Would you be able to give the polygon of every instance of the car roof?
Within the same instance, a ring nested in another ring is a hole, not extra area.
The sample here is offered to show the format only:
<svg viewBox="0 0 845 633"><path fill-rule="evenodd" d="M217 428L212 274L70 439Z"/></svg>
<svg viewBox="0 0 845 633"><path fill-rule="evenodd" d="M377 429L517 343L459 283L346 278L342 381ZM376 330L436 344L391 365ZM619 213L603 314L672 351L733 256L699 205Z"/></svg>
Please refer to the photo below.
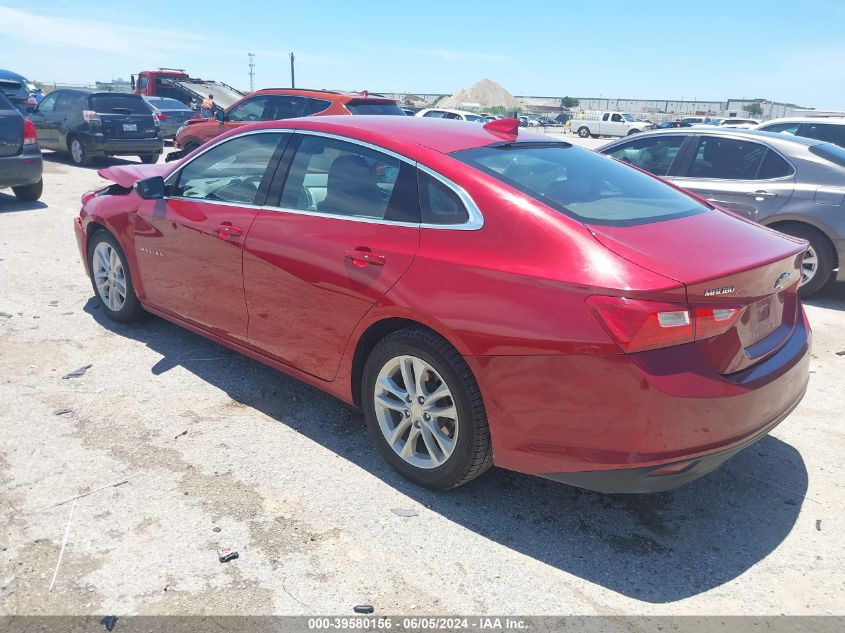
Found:
<svg viewBox="0 0 845 633"><path fill-rule="evenodd" d="M436 118L392 116L384 115L352 116L333 115L263 122L239 128L239 132L251 129L297 129L319 131L336 134L374 143L388 149L407 144L412 144L446 154L451 152L499 143L504 140L552 142L561 142L548 136L520 130L515 138L495 133L476 123Z"/></svg>
<svg viewBox="0 0 845 633"><path fill-rule="evenodd" d="M333 99L342 103L346 103L355 100L367 100L375 103L382 102L386 102L395 103L395 100L378 94L372 94L360 92L348 92L336 90L313 89L277 88L265 88L246 95L247 96L266 94L300 96L327 99Z"/></svg>
<svg viewBox="0 0 845 633"><path fill-rule="evenodd" d="M448 108L436 107L432 107L430 108L425 108L422 112L432 111L436 111L452 113L457 114L481 116L474 112L464 110Z"/></svg>
<svg viewBox="0 0 845 633"><path fill-rule="evenodd" d="M681 128L670 128L639 133L634 138L636 139L650 137L686 135L701 135L720 136L738 138L745 138L749 140L762 140L785 147L801 145L807 147L827 143L821 140L753 129L747 130L726 127L703 127ZM599 148L601 150L633 139L626 137L607 144Z"/></svg>
<svg viewBox="0 0 845 633"><path fill-rule="evenodd" d="M19 74L5 69L0 69L0 78L9 79L22 82L24 81L28 81L26 78Z"/></svg>
<svg viewBox="0 0 845 633"><path fill-rule="evenodd" d="M776 123L829 123L837 125L845 125L845 117L782 117L763 122L761 125L768 125Z"/></svg>

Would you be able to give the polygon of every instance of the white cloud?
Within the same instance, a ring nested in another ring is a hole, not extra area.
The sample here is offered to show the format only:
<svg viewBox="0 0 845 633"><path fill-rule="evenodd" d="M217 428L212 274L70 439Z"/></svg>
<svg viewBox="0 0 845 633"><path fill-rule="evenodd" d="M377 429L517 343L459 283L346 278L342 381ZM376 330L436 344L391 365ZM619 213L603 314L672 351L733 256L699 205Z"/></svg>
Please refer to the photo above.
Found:
<svg viewBox="0 0 845 633"><path fill-rule="evenodd" d="M33 46L72 49L84 49L120 55L131 54L153 47L156 52L203 50L204 37L173 31L129 26L125 24L113 23L77 18L47 16L12 8L0 7L0 38L19 41Z"/></svg>

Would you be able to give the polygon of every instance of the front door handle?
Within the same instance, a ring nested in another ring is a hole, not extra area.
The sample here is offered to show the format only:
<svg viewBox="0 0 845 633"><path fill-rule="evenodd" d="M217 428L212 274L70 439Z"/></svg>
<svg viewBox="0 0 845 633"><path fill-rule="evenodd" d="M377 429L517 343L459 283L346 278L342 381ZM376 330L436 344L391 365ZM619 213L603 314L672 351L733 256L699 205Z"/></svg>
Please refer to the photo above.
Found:
<svg viewBox="0 0 845 633"><path fill-rule="evenodd" d="M364 267L368 265L381 266L385 265L385 256L380 254L374 253L369 250L361 249L345 250L345 258L350 259L355 266Z"/></svg>
<svg viewBox="0 0 845 633"><path fill-rule="evenodd" d="M759 201L766 199L772 199L777 197L777 193L765 191L766 190L759 190L757 191L747 192L746 195L754 198Z"/></svg>
<svg viewBox="0 0 845 633"><path fill-rule="evenodd" d="M219 225L215 225L213 229L217 237L221 239L226 239L241 237L244 231L240 228L235 226L228 222L225 222Z"/></svg>

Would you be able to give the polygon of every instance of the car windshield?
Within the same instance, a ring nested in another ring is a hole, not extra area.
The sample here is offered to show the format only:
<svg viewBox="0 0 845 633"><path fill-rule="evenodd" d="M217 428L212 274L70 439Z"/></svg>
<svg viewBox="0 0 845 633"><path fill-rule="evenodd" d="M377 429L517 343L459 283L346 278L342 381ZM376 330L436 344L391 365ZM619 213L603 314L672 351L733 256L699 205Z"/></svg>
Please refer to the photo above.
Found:
<svg viewBox="0 0 845 633"><path fill-rule="evenodd" d="M373 103L351 103L346 104L346 108L354 115L391 115L406 116L406 114L397 104Z"/></svg>
<svg viewBox="0 0 845 633"><path fill-rule="evenodd" d="M167 98L157 98L148 100L156 108L163 110L191 110L185 104L175 99Z"/></svg>
<svg viewBox="0 0 845 633"><path fill-rule="evenodd" d="M629 114L622 114L623 119L630 122L635 122L639 119Z"/></svg>
<svg viewBox="0 0 845 633"><path fill-rule="evenodd" d="M809 147L810 152L841 167L845 167L845 148L829 143L823 143L815 145Z"/></svg>
<svg viewBox="0 0 845 633"><path fill-rule="evenodd" d="M531 197L561 212L572 216L586 223L627 226L677 218L705 212L708 208L685 194L654 178L607 157L562 142L534 143L507 143L453 152L451 156L509 185Z"/></svg>
<svg viewBox="0 0 845 633"><path fill-rule="evenodd" d="M100 113L137 114L150 114L150 108L142 97L136 95L100 94L95 94L90 97L90 106L93 111Z"/></svg>

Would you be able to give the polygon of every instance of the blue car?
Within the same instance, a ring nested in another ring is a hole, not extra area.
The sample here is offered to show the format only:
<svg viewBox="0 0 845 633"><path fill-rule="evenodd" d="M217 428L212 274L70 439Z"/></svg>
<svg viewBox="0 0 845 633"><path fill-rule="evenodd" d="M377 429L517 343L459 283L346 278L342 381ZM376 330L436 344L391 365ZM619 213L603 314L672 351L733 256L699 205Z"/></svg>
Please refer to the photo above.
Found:
<svg viewBox="0 0 845 633"><path fill-rule="evenodd" d="M24 77L18 74L8 70L0 69L0 90L12 103L21 113L25 114L35 108L44 96L42 91L35 84Z"/></svg>

